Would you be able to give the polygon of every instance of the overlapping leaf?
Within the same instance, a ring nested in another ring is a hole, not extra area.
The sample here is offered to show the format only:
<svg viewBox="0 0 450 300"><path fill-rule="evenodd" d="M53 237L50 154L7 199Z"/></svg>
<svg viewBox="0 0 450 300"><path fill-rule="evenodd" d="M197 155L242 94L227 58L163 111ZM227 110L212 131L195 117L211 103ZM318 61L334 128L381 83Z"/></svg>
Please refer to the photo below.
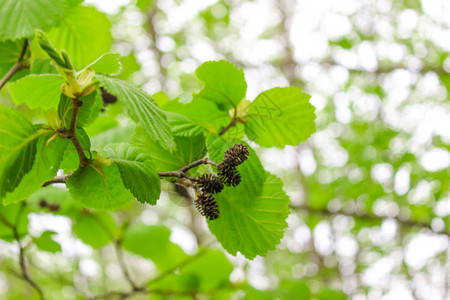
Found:
<svg viewBox="0 0 450 300"><path fill-rule="evenodd" d="M46 33L49 39L58 50L65 49L69 54L76 69L81 69L109 50L111 46L112 37L110 31L111 25L105 14L98 11L93 7L79 6L71 9L65 18L55 27Z"/></svg>
<svg viewBox="0 0 450 300"><path fill-rule="evenodd" d="M196 95L199 97L214 102L222 110L228 111L229 109L237 107L238 103L246 96L247 85L243 71L239 69L231 63L224 60L218 61L209 61L204 63L197 69L195 73L200 82L202 82L204 86L202 90Z"/></svg>
<svg viewBox="0 0 450 300"><path fill-rule="evenodd" d="M150 139L145 133L142 128L137 128L135 136L133 138L133 143L143 151L149 154L152 158L158 171L172 171L177 170L196 160L203 158L206 154L205 139L203 135L199 135L191 137L175 137L176 151L171 153L162 148L161 146Z"/></svg>
<svg viewBox="0 0 450 300"><path fill-rule="evenodd" d="M16 110L12 108L0 105L0 200L2 200L7 193L14 191L24 176L32 169L36 151L36 145L39 134L31 123Z"/></svg>
<svg viewBox="0 0 450 300"><path fill-rule="evenodd" d="M252 140L264 147L276 147L283 148L287 145L296 145L306 140L315 130L315 121L314 107L309 103L310 96L293 87L287 87L283 88L274 88L261 93L254 101L251 105L248 112L248 121L245 125L246 134Z"/></svg>
<svg viewBox="0 0 450 300"><path fill-rule="evenodd" d="M119 169L122 180L124 184L140 202L155 205L161 193L161 187L160 180L151 156L137 147L126 143L108 145L104 150L110 154L110 158L116 163Z"/></svg>
<svg viewBox="0 0 450 300"><path fill-rule="evenodd" d="M64 16L68 8L67 1L63 0L0 0L0 41L9 39L14 40L33 35L35 29L39 29L46 30L53 26L60 19Z"/></svg>
<svg viewBox="0 0 450 300"><path fill-rule="evenodd" d="M85 68L90 69L96 71L96 73L113 74L117 73L120 71L121 67L120 58L120 54L114 53L106 53L99 57L99 58Z"/></svg>
<svg viewBox="0 0 450 300"><path fill-rule="evenodd" d="M36 149L37 149L32 168L27 174L23 176L20 182L13 192L7 193L3 200L4 204L21 201L28 198L32 193L38 189L47 181L53 178L56 174L63 157L64 153L69 141L65 139L58 138L47 145L47 141L50 136L44 135L38 138Z"/></svg>
<svg viewBox="0 0 450 300"><path fill-rule="evenodd" d="M252 259L258 255L262 256L266 255L269 250L274 250L276 246L284 235L284 231L287 227L286 219L289 213L288 205L290 200L282 188L283 184L281 180L273 175L268 173L260 195L251 198L244 193L239 194L233 193L231 189L227 189L215 196L219 205L220 215L218 219L207 222L211 231L226 250L235 256L238 251L248 258Z"/></svg>
<svg viewBox="0 0 450 300"><path fill-rule="evenodd" d="M124 102L127 108L128 113L132 119L140 123L151 138L155 140L165 149L170 151L174 150L175 145L170 127L164 114L153 99L147 93L126 81L101 75L97 75L96 77L109 93L117 96L118 100Z"/></svg>
<svg viewBox="0 0 450 300"><path fill-rule="evenodd" d="M101 171L95 168L91 164L80 168L70 176L66 183L71 195L74 200L78 201L87 207L108 210L112 210L122 206L135 197L127 190L123 184L118 167L114 165L102 168Z"/></svg>
<svg viewBox="0 0 450 300"><path fill-rule="evenodd" d="M11 95L14 102L17 105L25 103L31 108L54 109L58 107L61 91L61 86L65 81L61 76L54 74L45 74L43 75L30 75L22 78L14 82L10 87Z"/></svg>

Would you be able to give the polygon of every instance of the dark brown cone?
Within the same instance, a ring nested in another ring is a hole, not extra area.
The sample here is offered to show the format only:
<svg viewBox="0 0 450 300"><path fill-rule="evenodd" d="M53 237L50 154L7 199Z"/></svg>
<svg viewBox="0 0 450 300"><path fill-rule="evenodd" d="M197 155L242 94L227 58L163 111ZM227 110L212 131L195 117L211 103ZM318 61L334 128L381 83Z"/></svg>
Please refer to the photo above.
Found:
<svg viewBox="0 0 450 300"><path fill-rule="evenodd" d="M196 199L194 203L197 210L204 216L209 220L214 220L218 218L219 216L219 210L218 205L214 198L211 194L204 193L200 194L199 194L197 199Z"/></svg>
<svg viewBox="0 0 450 300"><path fill-rule="evenodd" d="M241 180L241 177L236 167L233 163L235 160L231 158L227 158L220 163L218 167L218 175L225 185L231 186L229 185L235 186L239 184Z"/></svg>
<svg viewBox="0 0 450 300"><path fill-rule="evenodd" d="M212 194L218 193L222 191L224 187L224 185L220 179L220 178L213 174L204 174L198 178L197 181L198 185L201 187L204 192Z"/></svg>
<svg viewBox="0 0 450 300"><path fill-rule="evenodd" d="M244 161L248 159L249 153L248 148L244 145L240 144L236 144L227 150L224 155L226 159L233 160L235 165L239 165L243 163Z"/></svg>

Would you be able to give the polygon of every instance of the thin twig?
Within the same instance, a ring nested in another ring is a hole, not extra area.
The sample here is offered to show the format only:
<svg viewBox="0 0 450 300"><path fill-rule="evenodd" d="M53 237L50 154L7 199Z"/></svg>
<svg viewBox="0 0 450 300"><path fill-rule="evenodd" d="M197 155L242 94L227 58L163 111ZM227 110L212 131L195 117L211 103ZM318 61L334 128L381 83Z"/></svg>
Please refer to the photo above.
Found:
<svg viewBox="0 0 450 300"><path fill-rule="evenodd" d="M117 257L118 257L119 264L123 274L127 281L131 286L133 291L139 291L143 290L143 288L138 286L131 277L129 273L126 265L124 260L123 253L121 246L121 241L117 240L116 240L114 244L115 249Z"/></svg>
<svg viewBox="0 0 450 300"><path fill-rule="evenodd" d="M21 52L16 62L11 68L0 81L0 91L4 86L14 75L16 73L24 68L25 68L25 66L22 62L26 52L28 45L28 41L29 40L25 39Z"/></svg>
<svg viewBox="0 0 450 300"><path fill-rule="evenodd" d="M219 135L222 136L224 134L230 129L235 126L237 122L236 118L233 118L230 123L219 132Z"/></svg>
<svg viewBox="0 0 450 300"><path fill-rule="evenodd" d="M25 207L25 203L23 203L19 209L17 213L15 222L13 224L7 220L4 216L0 214L0 221L12 230L14 237L19 246L19 263L21 271L20 278L27 282L33 289L35 289L38 294L40 299L43 300L44 296L42 290L31 278L28 273L26 266L26 262L25 251L23 246L20 240L20 235L18 231L18 225Z"/></svg>
<svg viewBox="0 0 450 300"><path fill-rule="evenodd" d="M52 179L46 182L41 186L44 187L45 187L51 184L58 183L65 183L69 177L74 172L69 172L68 174L64 174L62 175L56 176Z"/></svg>
<svg viewBox="0 0 450 300"><path fill-rule="evenodd" d="M200 159L189 164L180 169L181 170L166 172L160 172L158 173L159 177L173 177L184 178L188 179L192 181L196 179L195 178L187 174L186 173L186 172L195 167L204 164L208 164L216 166L218 166L218 163L213 162L213 161L206 157L201 159ZM69 174L60 175L55 177L51 180L48 181L43 184L43 187L47 186L53 183L65 183L69 177L72 173L67 173Z"/></svg>
<svg viewBox="0 0 450 300"><path fill-rule="evenodd" d="M197 259L203 255L209 249L205 247L201 249L193 256L191 256L181 262L177 265L165 271L156 277L150 280L144 287L140 288L133 289L132 291L123 292L119 291L110 291L90 298L88 298L92 300L99 299L109 299L112 297L117 297L121 299L125 299L136 295L144 293L166 295L172 294L175 295L189 295L193 292L185 293L187 292L181 292L165 290L155 290L149 289L145 287L156 283L160 281L169 275L173 273L178 269L183 267L189 263Z"/></svg>

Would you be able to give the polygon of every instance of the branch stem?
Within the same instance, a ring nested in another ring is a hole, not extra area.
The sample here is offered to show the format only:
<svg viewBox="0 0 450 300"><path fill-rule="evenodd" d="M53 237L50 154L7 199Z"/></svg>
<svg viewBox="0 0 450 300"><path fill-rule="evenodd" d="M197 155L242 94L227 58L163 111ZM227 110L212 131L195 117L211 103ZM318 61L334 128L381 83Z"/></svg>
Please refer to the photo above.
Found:
<svg viewBox="0 0 450 300"><path fill-rule="evenodd" d="M29 40L25 39L21 52L16 62L11 68L0 81L0 91L8 81L18 72L24 68L25 68L25 66L22 62L26 52L28 45L28 41Z"/></svg>
<svg viewBox="0 0 450 300"><path fill-rule="evenodd" d="M79 110L83 103L77 98L72 98L72 103L73 109L71 123L70 128L66 135L66 137L70 139L76 150L78 154L80 161L80 166L85 166L89 164L89 160L84 153L84 151L78 138L76 134L76 128L77 118Z"/></svg>

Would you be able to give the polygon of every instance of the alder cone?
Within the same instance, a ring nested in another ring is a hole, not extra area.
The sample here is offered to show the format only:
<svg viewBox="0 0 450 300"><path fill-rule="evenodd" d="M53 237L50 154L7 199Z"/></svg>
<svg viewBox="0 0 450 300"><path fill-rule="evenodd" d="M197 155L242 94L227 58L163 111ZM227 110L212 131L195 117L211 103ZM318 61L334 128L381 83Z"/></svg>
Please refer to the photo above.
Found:
<svg viewBox="0 0 450 300"><path fill-rule="evenodd" d="M197 199L196 199L194 203L197 210L204 216L209 220L214 220L218 218L219 216L219 210L217 202L211 194L203 193L199 194Z"/></svg>
<svg viewBox="0 0 450 300"><path fill-rule="evenodd" d="M212 194L218 193L222 191L224 187L223 183L219 177L213 174L204 174L198 178L197 181L198 184L204 192Z"/></svg>

